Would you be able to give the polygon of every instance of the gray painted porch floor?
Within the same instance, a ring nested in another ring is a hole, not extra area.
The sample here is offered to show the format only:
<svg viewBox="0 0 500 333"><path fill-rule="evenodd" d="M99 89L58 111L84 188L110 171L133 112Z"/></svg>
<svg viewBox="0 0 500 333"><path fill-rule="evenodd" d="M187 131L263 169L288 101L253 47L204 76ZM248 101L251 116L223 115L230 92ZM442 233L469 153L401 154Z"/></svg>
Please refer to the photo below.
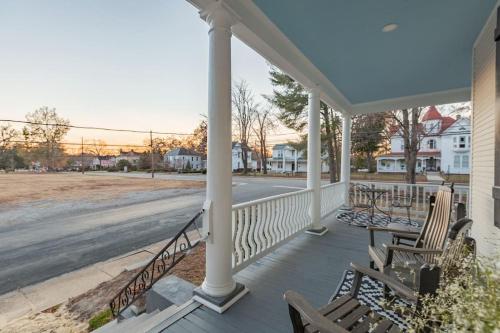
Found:
<svg viewBox="0 0 500 333"><path fill-rule="evenodd" d="M324 219L323 223L329 228L329 232L321 237L305 234L300 235L275 251L244 269L235 276L236 280L246 286L251 291L222 315L202 306L177 321L161 332L252 332L292 332L287 306L283 299L283 293L289 289L297 291L304 295L314 306L318 307L326 303L335 290L350 262L356 262L368 266L368 233L365 228L351 226L336 222L334 213Z"/></svg>

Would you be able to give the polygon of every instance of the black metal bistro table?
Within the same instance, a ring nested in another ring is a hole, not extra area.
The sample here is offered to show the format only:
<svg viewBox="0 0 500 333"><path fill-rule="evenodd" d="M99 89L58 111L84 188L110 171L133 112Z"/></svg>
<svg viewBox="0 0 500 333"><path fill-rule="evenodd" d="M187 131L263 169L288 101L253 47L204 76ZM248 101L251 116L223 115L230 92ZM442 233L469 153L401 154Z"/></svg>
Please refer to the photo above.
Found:
<svg viewBox="0 0 500 333"><path fill-rule="evenodd" d="M371 188L367 187L367 188L360 189L360 191L366 193L364 194L368 196L371 208L370 209L370 224L373 224L373 218L375 214L375 210L377 210L390 218L390 214L389 214L378 207L376 201L385 194L389 191L385 189L381 189Z"/></svg>

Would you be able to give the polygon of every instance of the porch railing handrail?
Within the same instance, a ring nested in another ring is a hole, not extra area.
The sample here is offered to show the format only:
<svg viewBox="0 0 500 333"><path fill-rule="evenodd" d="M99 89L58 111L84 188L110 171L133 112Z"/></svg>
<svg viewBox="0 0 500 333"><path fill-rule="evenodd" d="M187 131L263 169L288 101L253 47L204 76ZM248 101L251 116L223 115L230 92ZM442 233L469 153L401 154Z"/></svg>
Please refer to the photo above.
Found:
<svg viewBox="0 0 500 333"><path fill-rule="evenodd" d="M313 189L304 189L284 194L276 195L238 204L232 206L232 218L233 272L235 273L283 245L311 225L310 211ZM344 182L322 185L320 190L322 194L321 213L322 217L332 212L343 203L342 199L345 194Z"/></svg>
<svg viewBox="0 0 500 333"><path fill-rule="evenodd" d="M440 185L433 183L421 183L413 184L407 183L363 181L352 180L351 184L362 184L370 187L387 190L387 192L379 196L377 200L377 207L384 210L403 211L402 209L391 206L391 200L396 196L413 197L413 204L411 210L411 214L416 217L425 217L428 209L428 200L430 196L436 193ZM454 185L455 191L453 195L453 203L464 203L468 212L469 192L469 186L463 185ZM354 192L351 196L351 200L354 200L354 203L366 203L370 200L366 194L355 189Z"/></svg>
<svg viewBox="0 0 500 333"><path fill-rule="evenodd" d="M440 186L440 184L432 183L419 183L413 184L409 183L397 182L379 182L375 181L355 180L351 180L351 183L373 184L375 185L380 184L398 186L423 186L436 187ZM469 185L460 185L454 184L454 189L469 189ZM327 184L330 185L332 184Z"/></svg>
<svg viewBox="0 0 500 333"><path fill-rule="evenodd" d="M199 239L194 240L190 240L188 234L188 229L194 226L198 230L197 221L203 213L202 209L187 223L178 232L134 277L113 297L109 304L113 317L117 317L140 297L146 293L155 283L165 275L183 259L189 251L198 245L200 241Z"/></svg>
<svg viewBox="0 0 500 333"><path fill-rule="evenodd" d="M322 185L321 184L321 189L329 188L331 187L335 187L345 183L346 182L341 181L340 182L330 183Z"/></svg>
<svg viewBox="0 0 500 333"><path fill-rule="evenodd" d="M313 192L313 190L311 189L303 189L301 190L295 191L287 193L275 195L250 201L237 204L233 205L232 208L233 210L238 209L246 208L247 207L276 199L284 198L300 194L302 193Z"/></svg>

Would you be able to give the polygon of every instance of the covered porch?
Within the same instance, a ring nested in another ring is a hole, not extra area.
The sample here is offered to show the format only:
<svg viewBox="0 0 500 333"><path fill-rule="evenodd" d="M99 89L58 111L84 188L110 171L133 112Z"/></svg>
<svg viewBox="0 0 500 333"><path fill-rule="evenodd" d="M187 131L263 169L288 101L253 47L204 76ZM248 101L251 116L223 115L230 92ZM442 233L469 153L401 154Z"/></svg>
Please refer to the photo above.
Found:
<svg viewBox="0 0 500 333"><path fill-rule="evenodd" d="M289 2L284 7L280 2L254 1L190 0L209 26L208 149L207 199L204 206L204 235L206 239L206 276L202 286L195 291L194 300L219 313L223 313L252 290L247 285L234 279L236 274L282 246L305 231L319 242L330 229L320 220L343 205L349 205L351 138L351 123L353 115L470 100L472 82L470 53L479 38L487 39L484 30L494 25L494 0L473 4L467 1L426 4L413 3L403 6L397 2L389 1L375 5L370 15L364 6L339 2L308 3L297 0ZM231 172L229 159L231 143L231 38L233 34L309 90L307 129L308 139L307 189L283 195L241 204L231 207ZM320 105L321 101L343 114L342 136L341 179L339 183L321 186L321 134ZM334 46L326 59L318 46L320 39L328 40ZM437 24L432 28L420 24L424 16ZM424 49L444 51L438 56L433 52L420 52ZM329 20L324 13L330 13L336 20ZM428 167L437 167L433 162ZM446 48L441 47L446 40ZM447 21L446 25L437 23Z"/></svg>
<svg viewBox="0 0 500 333"><path fill-rule="evenodd" d="M180 332L290 332L291 326L283 293L287 288L300 292L316 306L326 303L334 291L350 262L368 263L368 235L365 229L338 223L334 214L342 205L349 205L351 136L351 122L353 115L470 100L472 88L474 118L481 108L491 111L493 76L492 59L495 0L476 2L454 0L428 3L392 1L388 0L371 4L336 1L313 2L296 0L283 2L262 0L246 1L187 0L199 9L201 17L209 24L209 56L207 193L203 216L203 236L206 243L206 274L204 282L194 293L193 306L156 326L153 331ZM231 155L231 38L233 34L309 90L307 189L232 206ZM495 162L492 158L490 167L479 178L473 178L486 155L494 156L490 146L486 153L480 147L472 163L473 179L470 196L468 187L457 192L458 200L468 205L468 213L475 221L473 232L481 254L491 255L498 245L488 243L487 238L497 244L500 235L493 223L494 201L491 195L493 185ZM320 105L321 101L343 114L341 168L341 181L321 186L321 137ZM415 193L421 193L416 208L424 216L429 189L424 186ZM485 138L473 139L472 152ZM493 144L494 130L489 129L488 138ZM392 189L403 184L381 184ZM331 45L327 52L322 52L324 44Z"/></svg>

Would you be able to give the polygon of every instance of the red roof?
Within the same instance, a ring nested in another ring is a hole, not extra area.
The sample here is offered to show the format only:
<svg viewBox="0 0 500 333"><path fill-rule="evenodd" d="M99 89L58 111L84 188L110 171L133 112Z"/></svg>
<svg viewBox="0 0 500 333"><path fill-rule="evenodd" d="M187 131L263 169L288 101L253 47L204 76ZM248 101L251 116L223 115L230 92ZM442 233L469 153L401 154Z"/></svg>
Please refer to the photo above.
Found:
<svg viewBox="0 0 500 333"><path fill-rule="evenodd" d="M441 132L442 132L449 128L449 127L457 120L451 117L447 116L442 118Z"/></svg>
<svg viewBox="0 0 500 333"><path fill-rule="evenodd" d="M430 106L426 113L424 115L422 119L422 121L435 120L440 120L443 118L439 111L437 110L435 106Z"/></svg>

